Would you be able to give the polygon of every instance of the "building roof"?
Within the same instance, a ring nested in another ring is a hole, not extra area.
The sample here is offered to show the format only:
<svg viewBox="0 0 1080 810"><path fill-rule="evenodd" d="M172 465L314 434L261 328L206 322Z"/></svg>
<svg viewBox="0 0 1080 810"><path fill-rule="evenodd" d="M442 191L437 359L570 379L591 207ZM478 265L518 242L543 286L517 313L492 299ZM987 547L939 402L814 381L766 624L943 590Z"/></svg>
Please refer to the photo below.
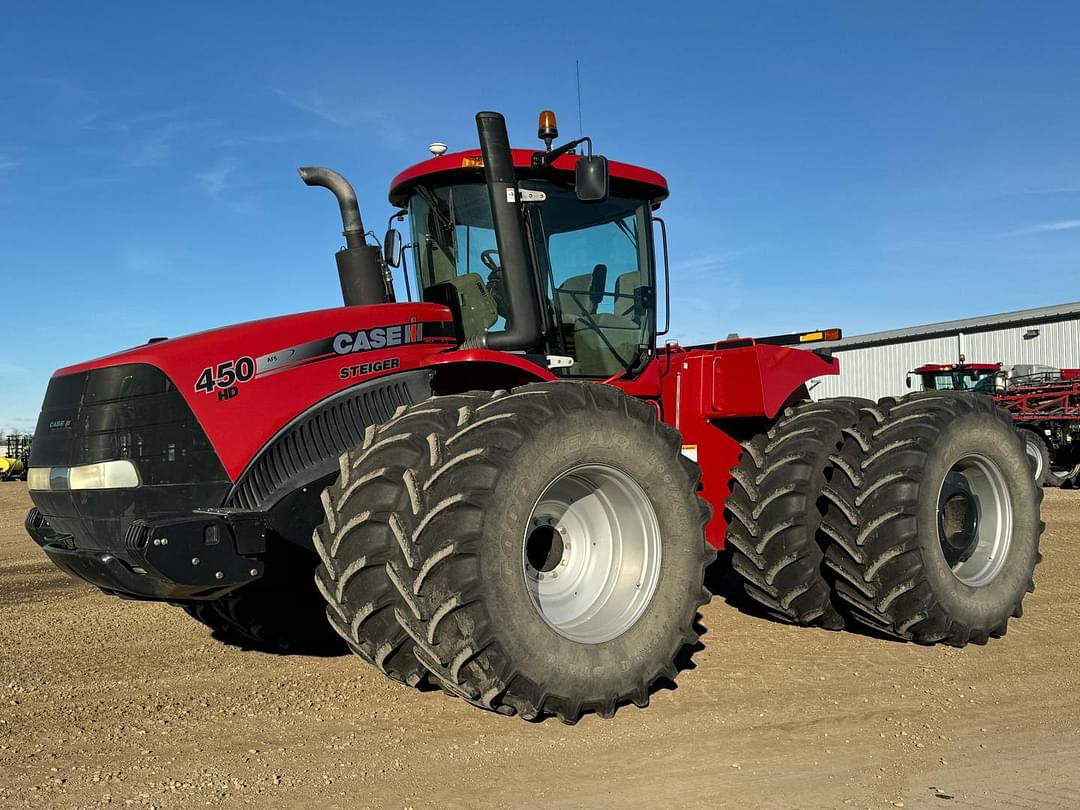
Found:
<svg viewBox="0 0 1080 810"><path fill-rule="evenodd" d="M1065 320L1080 319L1080 301L1057 305L928 324L846 337L838 341L816 344L814 348L853 349L932 338L953 336L958 334L981 332Z"/></svg>

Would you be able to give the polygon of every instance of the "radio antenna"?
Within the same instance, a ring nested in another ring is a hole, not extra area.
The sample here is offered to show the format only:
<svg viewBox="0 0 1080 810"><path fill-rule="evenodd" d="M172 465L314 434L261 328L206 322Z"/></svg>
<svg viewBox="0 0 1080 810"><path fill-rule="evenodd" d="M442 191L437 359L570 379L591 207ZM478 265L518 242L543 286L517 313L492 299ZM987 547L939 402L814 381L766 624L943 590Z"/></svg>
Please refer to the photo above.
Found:
<svg viewBox="0 0 1080 810"><path fill-rule="evenodd" d="M582 116L581 91L580 72L580 64L579 60L575 60L577 95L578 116L579 122L579 137L581 137L583 133Z"/></svg>

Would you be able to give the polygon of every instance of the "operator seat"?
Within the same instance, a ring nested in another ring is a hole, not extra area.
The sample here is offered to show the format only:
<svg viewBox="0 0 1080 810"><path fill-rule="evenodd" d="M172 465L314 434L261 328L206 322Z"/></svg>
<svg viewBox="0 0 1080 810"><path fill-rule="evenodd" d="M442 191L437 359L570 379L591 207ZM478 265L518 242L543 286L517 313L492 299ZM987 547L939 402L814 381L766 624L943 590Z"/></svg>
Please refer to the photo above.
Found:
<svg viewBox="0 0 1080 810"><path fill-rule="evenodd" d="M597 263L590 274L583 274L567 278L555 291L563 323L572 324L582 315L595 313L603 298L607 275L607 265Z"/></svg>
<svg viewBox="0 0 1080 810"><path fill-rule="evenodd" d="M595 312L596 307L590 303L589 294L591 286L592 274L583 274L567 278L556 290L557 301L563 323L574 323L582 314Z"/></svg>
<svg viewBox="0 0 1080 810"><path fill-rule="evenodd" d="M636 272L620 274L616 281L614 313L590 313L588 317L579 317L574 324L574 341L576 357L576 370L583 374L610 376L623 372L634 357L642 334L641 326L634 318L634 290L639 286L640 274Z"/></svg>

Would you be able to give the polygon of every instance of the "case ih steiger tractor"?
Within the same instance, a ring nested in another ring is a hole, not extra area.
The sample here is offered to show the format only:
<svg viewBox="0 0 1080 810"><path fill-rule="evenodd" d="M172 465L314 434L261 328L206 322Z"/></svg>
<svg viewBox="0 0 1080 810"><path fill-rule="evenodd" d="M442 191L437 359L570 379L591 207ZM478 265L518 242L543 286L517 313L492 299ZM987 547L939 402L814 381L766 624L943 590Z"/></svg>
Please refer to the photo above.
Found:
<svg viewBox="0 0 1080 810"><path fill-rule="evenodd" d="M666 233L655 213L668 193L665 179L652 171L594 156L587 138L553 149L554 115L540 116L545 150L510 149L502 115L477 114L480 149L434 157L395 177L389 195L411 227L409 301L396 302L387 265L400 265L400 237L390 231L384 249L368 245L353 189L327 169L300 169L304 183L329 188L340 205L346 244L336 255L345 307L254 322L146 345L56 372L46 394L31 458L29 532L55 564L115 595L175 602L227 639L265 647L304 644L331 627L361 658L405 685L433 685L491 711L574 722L587 710L608 717L625 702L645 706L657 681L676 678L680 652L697 641L696 610L708 600L704 570L726 542L748 593L782 620L836 629L853 620L902 639L960 646L1003 634L1032 584L1040 531L1038 497L1017 432L989 399L936 392L876 403L846 399L810 403L805 382L838 371L834 358L802 348L837 335L820 332L683 347L656 344L667 328L667 284L657 296L657 254L667 277Z"/></svg>

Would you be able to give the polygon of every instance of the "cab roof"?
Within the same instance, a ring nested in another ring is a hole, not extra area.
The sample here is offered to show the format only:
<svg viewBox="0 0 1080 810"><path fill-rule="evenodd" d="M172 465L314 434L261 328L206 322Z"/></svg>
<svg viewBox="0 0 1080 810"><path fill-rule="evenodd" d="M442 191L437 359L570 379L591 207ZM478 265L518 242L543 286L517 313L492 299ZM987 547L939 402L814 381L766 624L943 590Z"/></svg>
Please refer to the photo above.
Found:
<svg viewBox="0 0 1080 810"><path fill-rule="evenodd" d="M474 149L444 155L426 160L410 167L396 176L391 183L389 199L392 204L400 207L404 205L412 188L422 182L456 183L484 181L484 173L480 149ZM634 198L643 199L658 204L668 196L667 180L657 172L630 164L609 160L609 168L612 192ZM532 160L536 150L523 149L512 149L513 164L520 179L541 179L555 176L572 181L578 155L563 155L548 168L533 168Z"/></svg>
<svg viewBox="0 0 1080 810"><path fill-rule="evenodd" d="M987 364L989 363L957 363L955 364L926 364L915 369L915 373L941 372L956 371L997 371L1001 369L1001 363Z"/></svg>

